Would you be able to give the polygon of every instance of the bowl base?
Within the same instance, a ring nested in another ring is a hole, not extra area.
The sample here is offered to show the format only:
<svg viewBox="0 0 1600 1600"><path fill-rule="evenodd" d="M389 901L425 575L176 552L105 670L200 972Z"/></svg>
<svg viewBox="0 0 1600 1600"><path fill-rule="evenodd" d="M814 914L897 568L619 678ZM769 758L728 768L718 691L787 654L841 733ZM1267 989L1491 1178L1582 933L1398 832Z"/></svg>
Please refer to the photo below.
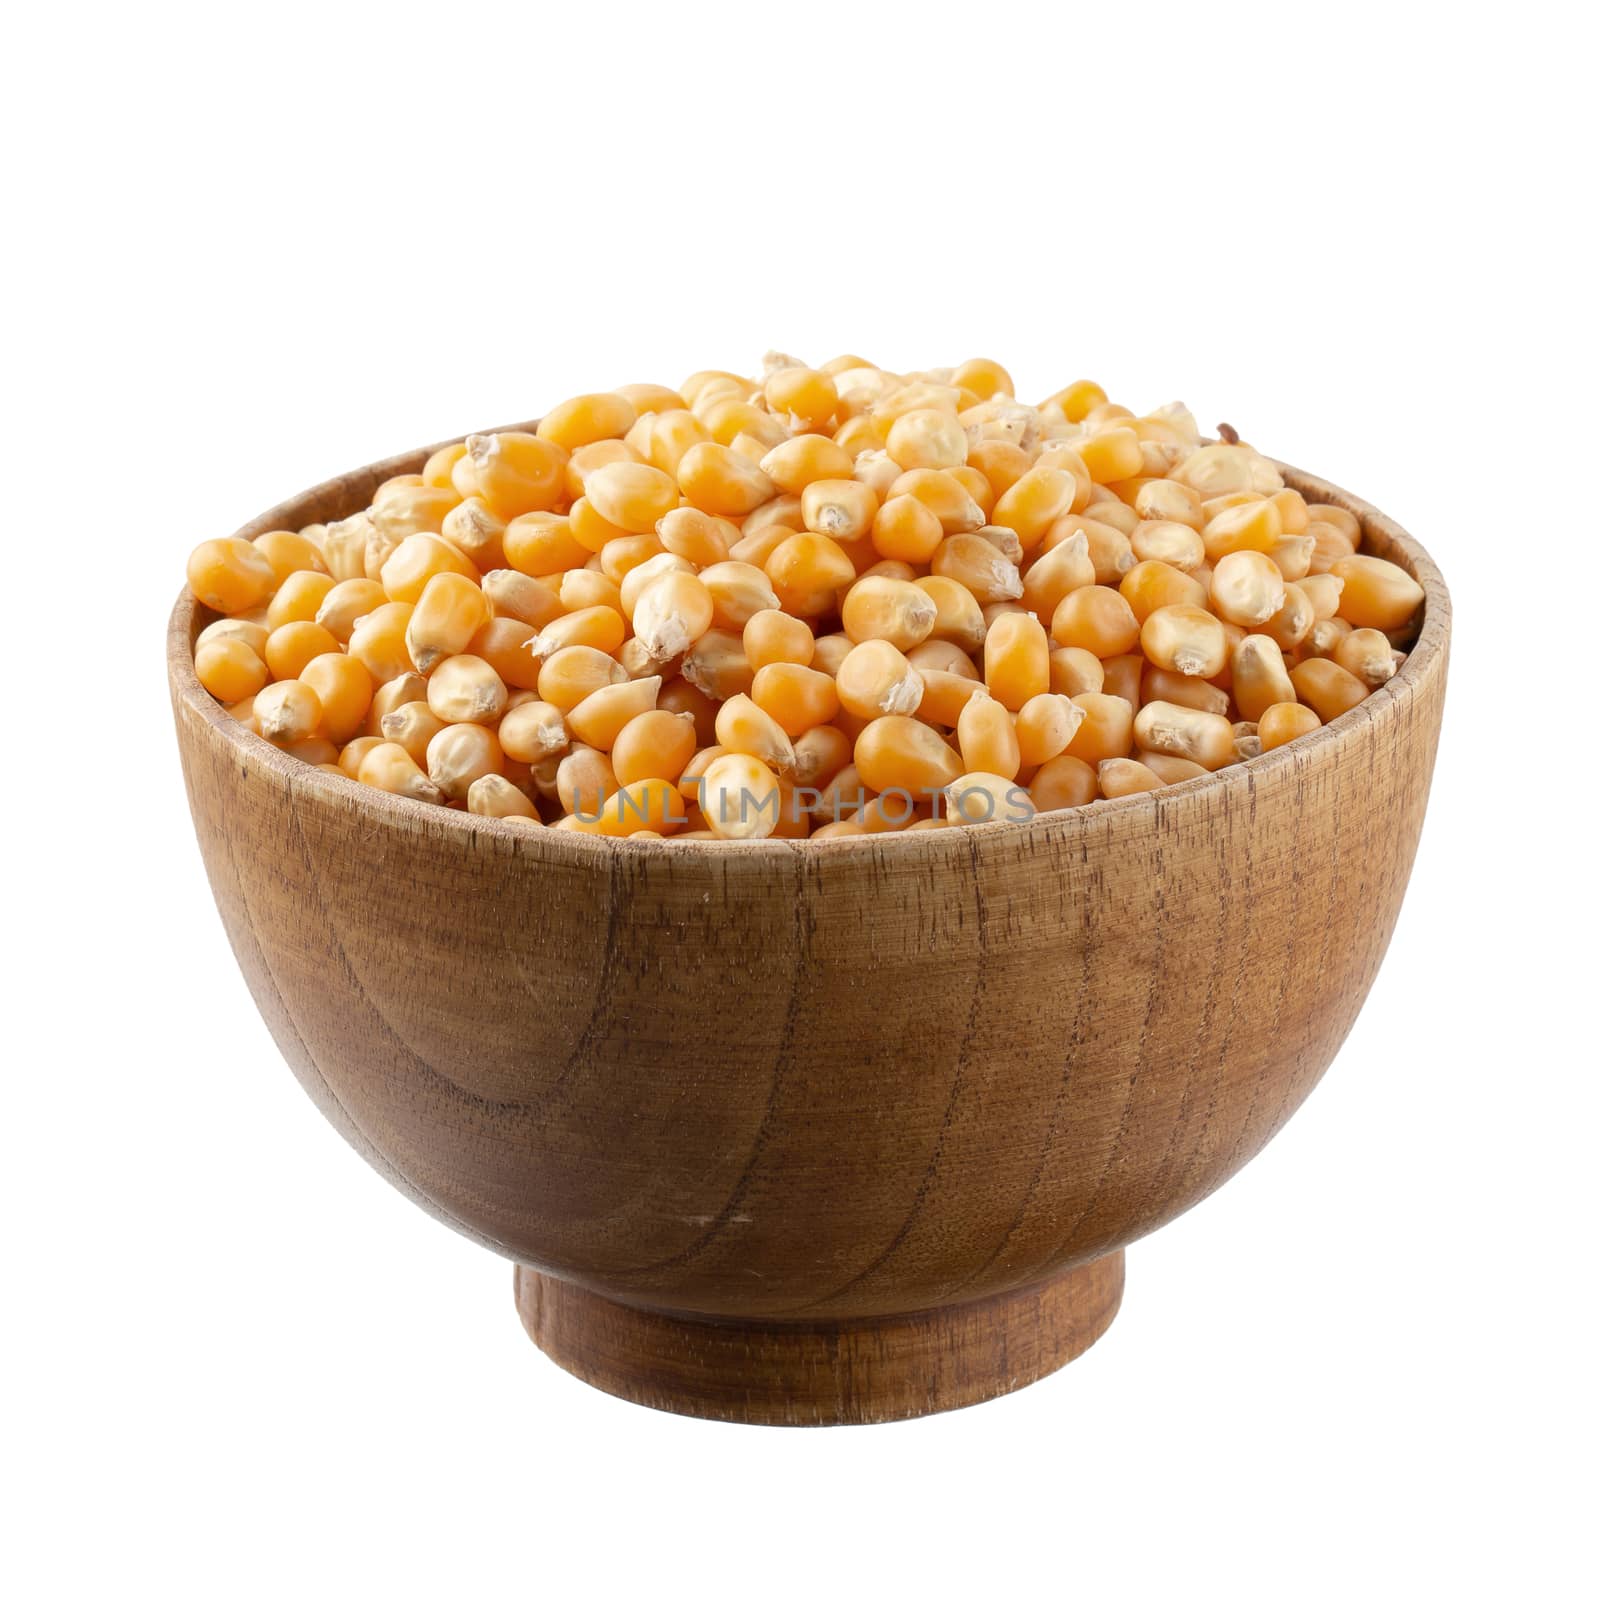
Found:
<svg viewBox="0 0 1600 1600"><path fill-rule="evenodd" d="M530 1338L558 1365L600 1390L649 1407L712 1420L775 1425L815 1426L899 1420L975 1404L1032 1383L1082 1354L1108 1328L1121 1302L1125 1253L1117 1251L1037 1286L970 1303L898 1317L810 1323L734 1322L673 1316L631 1307L524 1266L516 1267L515 1290L519 1313Z"/></svg>

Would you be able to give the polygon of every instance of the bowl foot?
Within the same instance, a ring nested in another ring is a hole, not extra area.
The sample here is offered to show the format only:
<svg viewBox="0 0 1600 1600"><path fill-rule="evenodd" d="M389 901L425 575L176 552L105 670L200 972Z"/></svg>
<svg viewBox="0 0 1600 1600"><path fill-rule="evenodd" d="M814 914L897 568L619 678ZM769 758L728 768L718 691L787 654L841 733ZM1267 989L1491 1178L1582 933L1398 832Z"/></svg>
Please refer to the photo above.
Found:
<svg viewBox="0 0 1600 1600"><path fill-rule="evenodd" d="M1037 1286L966 1304L892 1318L810 1323L712 1321L640 1310L518 1265L514 1283L519 1313L532 1340L560 1366L597 1388L641 1405L707 1419L778 1425L825 1425L898 1420L971 1405L1009 1392L1046 1376L1084 1352L1108 1328L1121 1302L1125 1256L1120 1250Z"/></svg>

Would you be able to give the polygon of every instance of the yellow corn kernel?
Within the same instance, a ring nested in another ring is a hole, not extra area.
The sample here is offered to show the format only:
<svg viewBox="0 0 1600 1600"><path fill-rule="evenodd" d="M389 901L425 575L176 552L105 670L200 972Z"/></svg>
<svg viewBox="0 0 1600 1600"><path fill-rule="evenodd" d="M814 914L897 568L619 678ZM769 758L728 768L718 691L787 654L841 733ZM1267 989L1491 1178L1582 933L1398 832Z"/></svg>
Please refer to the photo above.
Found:
<svg viewBox="0 0 1600 1600"><path fill-rule="evenodd" d="M503 681L488 663L471 655L459 654L438 663L429 679L428 705L435 715L447 722L493 723L499 719L506 706L508 691Z"/></svg>
<svg viewBox="0 0 1600 1600"><path fill-rule="evenodd" d="M1133 553L1139 561L1159 561L1184 573L1192 573L1206 562L1206 549L1203 541L1194 528L1176 520L1145 520L1128 536Z"/></svg>
<svg viewBox="0 0 1600 1600"><path fill-rule="evenodd" d="M1118 591L1128 603L1141 627L1155 611L1170 606L1203 607L1208 597L1204 583L1159 560L1147 559L1140 561L1125 574L1117 585Z"/></svg>
<svg viewBox="0 0 1600 1600"><path fill-rule="evenodd" d="M1016 728L1009 711L987 692L980 690L967 698L958 718L956 728L960 756L966 772L992 772L1014 780L1023 762Z"/></svg>
<svg viewBox="0 0 1600 1600"><path fill-rule="evenodd" d="M1250 499L1228 506L1209 517L1201 534L1208 559L1215 564L1229 554L1248 551L1263 554L1270 552L1283 537L1281 511L1271 499Z"/></svg>
<svg viewBox="0 0 1600 1600"><path fill-rule="evenodd" d="M932 511L946 535L974 532L988 521L986 514L961 481L947 471L936 469L911 469L900 474L888 488L887 497L909 495Z"/></svg>
<svg viewBox="0 0 1600 1600"><path fill-rule="evenodd" d="M609 758L604 752L585 745L576 745L562 758L557 767L556 786L557 799L569 815L597 816L607 798L619 788Z"/></svg>
<svg viewBox="0 0 1600 1600"><path fill-rule="evenodd" d="M642 463L616 461L591 471L584 484L584 496L604 520L631 533L642 534L653 532L658 522L679 505L678 485L668 473Z"/></svg>
<svg viewBox="0 0 1600 1600"><path fill-rule="evenodd" d="M1240 550L1223 556L1216 564L1210 582L1210 598L1212 609L1225 620L1247 628L1259 626L1267 622L1285 602L1285 585L1281 572L1267 556L1255 550Z"/></svg>
<svg viewBox="0 0 1600 1600"><path fill-rule="evenodd" d="M1147 660L1158 667L1188 677L1209 678L1221 671L1228 658L1228 640L1222 624L1213 614L1194 604L1162 605L1145 617L1140 633L1140 643Z"/></svg>
<svg viewBox="0 0 1600 1600"><path fill-rule="evenodd" d="M1141 484L1135 496L1134 509L1141 520L1177 523L1198 534L1205 522L1200 496L1192 489L1169 478L1156 478Z"/></svg>
<svg viewBox="0 0 1600 1600"><path fill-rule="evenodd" d="M405 537L386 557L377 576L389 600L415 604L430 579L439 573L452 572L469 579L477 579L477 570L471 561L451 544L435 534L419 533Z"/></svg>
<svg viewBox="0 0 1600 1600"><path fill-rule="evenodd" d="M380 491L374 498L368 513L372 527L386 542L393 544L414 533L440 533L446 516L463 498L453 487L430 487L418 482L400 484L387 494Z"/></svg>
<svg viewBox="0 0 1600 1600"><path fill-rule="evenodd" d="M498 773L489 772L474 780L466 790L466 805L469 812L475 815L502 819L517 818L538 822L538 810L531 800L506 777Z"/></svg>
<svg viewBox="0 0 1600 1600"><path fill-rule="evenodd" d="M739 635L711 628L684 655L680 670L686 680L712 700L720 702L742 693L747 693L752 685L753 673Z"/></svg>
<svg viewBox="0 0 1600 1600"><path fill-rule="evenodd" d="M360 764L368 752L386 741L376 736L360 736L346 743L338 756L338 764L342 772L351 779L358 779Z"/></svg>
<svg viewBox="0 0 1600 1600"><path fill-rule="evenodd" d="M387 792L431 804L444 804L444 796L421 769L408 751L399 744L383 741L371 748L361 760L357 775L360 782Z"/></svg>
<svg viewBox="0 0 1600 1600"><path fill-rule="evenodd" d="M781 725L749 695L740 693L724 700L717 713L715 728L717 742L728 752L753 756L777 772L792 772L795 760L791 738Z"/></svg>
<svg viewBox="0 0 1600 1600"><path fill-rule="evenodd" d="M1270 705L1296 701L1297 695L1281 649L1275 640L1261 634L1250 634L1234 648L1232 693L1242 715L1248 720L1259 720Z"/></svg>
<svg viewBox="0 0 1600 1600"><path fill-rule="evenodd" d="M335 649L310 660L299 675L300 681L314 693L322 709L317 734L337 745L345 743L356 735L365 722L373 700L374 688L371 676L359 661Z"/></svg>
<svg viewBox="0 0 1600 1600"><path fill-rule="evenodd" d="M537 579L509 569L500 569L483 575L482 588L496 616L513 618L536 628L541 628L562 614L564 609L556 592Z"/></svg>
<svg viewBox="0 0 1600 1600"><path fill-rule="evenodd" d="M675 572L693 576L692 566L682 558L665 551L660 551L628 569L621 579L618 593L622 614L631 621L639 599L646 587L659 577Z"/></svg>
<svg viewBox="0 0 1600 1600"><path fill-rule="evenodd" d="M913 662L923 685L923 693L915 714L918 719L940 728L956 729L962 711L973 695L988 692L974 672L962 674Z"/></svg>
<svg viewBox="0 0 1600 1600"><path fill-rule="evenodd" d="M560 709L541 700L533 700L509 709L502 718L497 730L497 736L505 754L514 760L534 766L550 756L564 753L570 742L570 734Z"/></svg>
<svg viewBox="0 0 1600 1600"><path fill-rule="evenodd" d="M643 455L624 439L611 438L580 446L569 455L564 469L564 486L567 499L574 500L587 494L587 484L592 474L603 466L619 463L643 463Z"/></svg>
<svg viewBox="0 0 1600 1600"><path fill-rule="evenodd" d="M312 621L297 621L274 628L269 635L263 652L265 661L274 679L297 678L306 664L318 655L339 650L338 642L330 632Z"/></svg>
<svg viewBox="0 0 1600 1600"><path fill-rule="evenodd" d="M1084 710L1063 694L1047 691L1030 697L1016 714L1015 727L1021 766L1030 770L1040 766L1066 751L1084 717Z"/></svg>
<svg viewBox="0 0 1600 1600"><path fill-rule="evenodd" d="M832 375L798 366L790 366L774 371L765 384L764 396L769 409L775 416L787 418L794 429L812 431L824 428L839 406L839 393Z"/></svg>
<svg viewBox="0 0 1600 1600"><path fill-rule="evenodd" d="M1074 703L1084 711L1084 717L1066 752L1094 767L1103 759L1130 754L1133 742L1134 707L1128 700L1116 695L1090 691L1073 696Z"/></svg>
<svg viewBox="0 0 1600 1600"><path fill-rule="evenodd" d="M268 667L259 654L239 637L220 637L198 643L195 654L195 672L203 687L216 698L227 703L245 700L261 691L268 682Z"/></svg>
<svg viewBox="0 0 1600 1600"><path fill-rule="evenodd" d="M326 574L327 569L320 552L314 543L300 534L282 530L273 530L260 535L252 542L256 553L264 557L272 567L279 585L294 572L307 571Z"/></svg>
<svg viewBox="0 0 1600 1600"><path fill-rule="evenodd" d="M665 779L676 783L695 751L696 733L693 717L658 708L643 713L631 719L619 732L611 748L612 765L619 783L626 786L647 778Z"/></svg>
<svg viewBox="0 0 1600 1600"><path fill-rule="evenodd" d="M1103 660L1130 652L1139 639L1140 625L1129 604L1117 590L1098 584L1073 590L1063 597L1052 616L1051 635L1058 646L1085 648Z"/></svg>
<svg viewBox="0 0 1600 1600"><path fill-rule="evenodd" d="M226 615L234 615L251 610L265 602L277 586L278 578L272 563L247 540L239 538L207 540L195 548L188 560L187 577L191 591L201 604Z"/></svg>
<svg viewBox="0 0 1600 1600"><path fill-rule="evenodd" d="M1145 750L1140 753L1138 760L1158 777L1164 785L1171 785L1207 775L1207 769L1198 763L1185 758L1158 751Z"/></svg>
<svg viewBox="0 0 1600 1600"><path fill-rule="evenodd" d="M357 622L387 601L387 597L380 583L362 577L337 582L327 591L317 609L314 619L318 625L324 628L342 645L347 645Z"/></svg>
<svg viewBox="0 0 1600 1600"><path fill-rule="evenodd" d="M1342 638L1335 647L1333 659L1371 690L1379 687L1390 679L1396 670L1395 653L1386 635L1374 628L1358 628Z"/></svg>
<svg viewBox="0 0 1600 1600"><path fill-rule="evenodd" d="M1357 629L1371 628L1387 633L1405 628L1423 601L1424 591L1419 583L1395 563L1376 557L1352 554L1334 561L1330 571L1344 583L1337 614Z"/></svg>
<svg viewBox="0 0 1600 1600"><path fill-rule="evenodd" d="M1096 767L1070 754L1062 754L1043 764L1034 774L1028 787L1030 797L1039 813L1087 805L1099 796Z"/></svg>
<svg viewBox="0 0 1600 1600"><path fill-rule="evenodd" d="M381 733L382 719L389 712L409 703L426 703L427 684L422 675L409 670L376 686L364 726L365 732L370 735Z"/></svg>
<svg viewBox="0 0 1600 1600"><path fill-rule="evenodd" d="M1293 582L1309 574L1316 550L1316 539L1310 535L1281 537L1267 554L1288 582Z"/></svg>
<svg viewBox="0 0 1600 1600"><path fill-rule="evenodd" d="M818 788L830 782L851 760L853 749L852 742L840 728L830 723L813 727L800 734L794 741L795 757L794 780L799 785Z"/></svg>
<svg viewBox="0 0 1600 1600"><path fill-rule="evenodd" d="M517 571L535 578L549 576L582 567L592 552L573 536L569 517L542 511L522 515L505 524L501 539L505 562Z"/></svg>
<svg viewBox="0 0 1600 1600"><path fill-rule="evenodd" d="M1138 476L1145 462L1138 435L1131 428L1114 426L1079 438L1074 443L1075 450L1087 469L1091 480L1098 485Z"/></svg>
<svg viewBox="0 0 1600 1600"><path fill-rule="evenodd" d="M931 797L960 776L964 768L960 757L931 726L906 716L892 715L873 719L862 731L855 741L853 764L863 784L881 794L890 790L914 798Z"/></svg>
<svg viewBox="0 0 1600 1600"><path fill-rule="evenodd" d="M1311 658L1301 662L1290 670L1290 677L1299 700L1311 706L1325 725L1365 699L1369 692L1367 685L1335 661L1322 658Z"/></svg>
<svg viewBox="0 0 1600 1600"><path fill-rule="evenodd" d="M268 685L255 694L253 712L257 728L262 737L275 744L285 746L313 737L317 732L322 716L321 704L314 690L297 679L283 679Z"/></svg>
<svg viewBox="0 0 1600 1600"><path fill-rule="evenodd" d="M847 479L852 476L853 462L851 455L832 440L821 434L800 434L777 445L765 453L759 463L762 471L785 493L799 495L810 483L832 479Z"/></svg>
<svg viewBox="0 0 1600 1600"><path fill-rule="evenodd" d="M674 554L698 567L707 567L727 560L731 547L740 538L740 529L737 524L689 506L680 506L666 513L655 530L665 551Z"/></svg>
<svg viewBox="0 0 1600 1600"><path fill-rule="evenodd" d="M811 628L803 619L792 617L776 607L766 607L753 612L743 626L742 637L745 655L752 670L758 672L767 665L785 663L809 667L815 651L815 638Z"/></svg>
<svg viewBox="0 0 1600 1600"><path fill-rule="evenodd" d="M771 581L761 568L746 562L729 560L712 564L700 572L699 579L711 597L713 609L712 626L728 632L741 632L749 620L759 612L777 609L779 601Z"/></svg>
<svg viewBox="0 0 1600 1600"><path fill-rule="evenodd" d="M513 618L492 618L468 640L463 652L487 662L512 691L527 693L535 691L543 660L533 653L539 635L532 627Z"/></svg>
<svg viewBox="0 0 1600 1600"><path fill-rule="evenodd" d="M264 622L241 618L221 617L201 630L196 640L196 646L220 639L234 639L243 643L259 657L263 657L266 640L270 631Z"/></svg>
<svg viewBox="0 0 1600 1600"><path fill-rule="evenodd" d="M691 411L683 409L661 412L650 418L649 426L641 440L641 452L649 464L677 479L680 465L686 453L695 445L712 442L710 432Z"/></svg>
<svg viewBox="0 0 1600 1600"><path fill-rule="evenodd" d="M553 510L565 496L567 452L546 438L523 432L512 431L495 434L469 436L465 442L465 451L452 470L452 484L461 498L477 497L494 515L507 522L528 512Z"/></svg>
<svg viewBox="0 0 1600 1600"><path fill-rule="evenodd" d="M635 407L623 396L614 392L580 394L552 408L538 424L538 438L569 452L588 444L625 435L636 419Z"/></svg>
<svg viewBox="0 0 1600 1600"><path fill-rule="evenodd" d="M1091 652L1080 647L1056 647L1050 653L1050 691L1070 698L1083 693L1098 693L1103 690L1105 673L1100 659Z"/></svg>
<svg viewBox="0 0 1600 1600"><path fill-rule="evenodd" d="M677 480L680 491L689 504L709 514L742 518L778 494L778 487L759 467L725 446L712 443L698 443L685 452L678 465Z"/></svg>
<svg viewBox="0 0 1600 1600"><path fill-rule="evenodd" d="M1283 702L1264 708L1258 720L1258 737L1263 751L1269 751L1321 727L1321 721L1312 706L1291 702Z"/></svg>
<svg viewBox="0 0 1600 1600"><path fill-rule="evenodd" d="M1297 586L1310 602L1315 623L1331 619L1337 615L1339 601L1343 587L1343 580L1330 573L1309 575L1297 581Z"/></svg>
<svg viewBox="0 0 1600 1600"><path fill-rule="evenodd" d="M698 783L699 809L708 827L718 838L743 840L769 838L779 825L781 806L780 786L776 774L756 756L740 752L726 752L710 763Z"/></svg>
<svg viewBox="0 0 1600 1600"><path fill-rule="evenodd" d="M623 615L620 587L602 571L595 568L583 567L570 570L560 575L558 582L558 598L569 613L603 605Z"/></svg>
<svg viewBox="0 0 1600 1600"><path fill-rule="evenodd" d="M597 689L566 712L566 722L573 736L588 746L608 752L629 722L656 708L662 680L659 676L644 676Z"/></svg>
<svg viewBox="0 0 1600 1600"><path fill-rule="evenodd" d="M813 533L824 535L838 542L848 542L867 537L878 509L878 498L869 487L851 478L814 480L806 486L801 495L801 511L805 527Z"/></svg>
<svg viewBox="0 0 1600 1600"><path fill-rule="evenodd" d="M854 645L838 666L836 684L841 705L853 715L867 719L891 715L909 717L915 713L920 703L923 689L921 678L902 652L887 640L873 639Z"/></svg>
<svg viewBox="0 0 1600 1600"><path fill-rule="evenodd" d="M711 593L705 584L693 574L674 571L664 573L650 581L640 593L633 609L632 619L635 635L648 655L659 662L681 655L711 627L715 608Z"/></svg>
<svg viewBox="0 0 1600 1600"><path fill-rule="evenodd" d="M991 822L1022 822L1030 820L1035 813L1035 805L1028 791L1003 774L970 772L947 785L943 792L942 803L950 824L957 826L973 826Z"/></svg>
<svg viewBox="0 0 1600 1600"><path fill-rule="evenodd" d="M406 645L416 669L426 675L444 658L463 653L474 636L492 618L490 603L477 583L457 573L440 573L429 579L417 601L406 630Z"/></svg>
<svg viewBox="0 0 1600 1600"><path fill-rule="evenodd" d="M1040 543L1051 526L1062 517L1073 513L1085 486L1069 472L1048 466L1034 466L1026 472L1002 494L993 509L992 521L1015 532L1024 549L1031 549Z"/></svg>
<svg viewBox="0 0 1600 1600"><path fill-rule="evenodd" d="M812 728L831 721L841 708L834 678L806 666L778 662L765 665L755 672L750 695L756 706L769 715L793 740ZM726 744L719 731L719 741Z"/></svg>
<svg viewBox="0 0 1600 1600"><path fill-rule="evenodd" d="M1031 613L1019 611L997 616L988 627L984 644L983 677L989 693L1008 711L1018 711L1029 698L1048 691L1050 672L1049 656L1050 642L1044 628Z"/></svg>
<svg viewBox="0 0 1600 1600"><path fill-rule="evenodd" d="M902 470L924 468L938 470L958 467L967 463L968 437L957 417L942 408L921 408L903 412L891 423L886 442L887 453Z"/></svg>
<svg viewBox="0 0 1600 1600"><path fill-rule="evenodd" d="M1176 755L1196 762L1211 772L1235 760L1233 728L1225 717L1168 702L1152 701L1141 708L1134 719L1133 732L1135 741L1140 748Z"/></svg>
<svg viewBox="0 0 1600 1600"><path fill-rule="evenodd" d="M1102 798L1112 799L1127 795L1154 791L1164 786L1164 780L1140 761L1128 758L1111 758L1099 763L1097 781Z"/></svg>
<svg viewBox="0 0 1600 1600"><path fill-rule="evenodd" d="M493 732L482 726L465 722L448 725L438 731L427 744L426 767L429 778L450 801L465 801L473 784L479 779L502 771L503 763L501 748Z"/></svg>
<svg viewBox="0 0 1600 1600"><path fill-rule="evenodd" d="M1316 532L1319 525L1337 530L1349 545L1352 552L1360 549L1363 535L1360 519L1352 512L1344 508L1330 504L1313 504L1307 506L1307 531Z"/></svg>
<svg viewBox="0 0 1600 1600"><path fill-rule="evenodd" d="M380 685L414 670L405 635L415 608L406 602L386 602L357 621L346 647L347 653L364 665L375 682Z"/></svg>
<svg viewBox="0 0 1600 1600"><path fill-rule="evenodd" d="M973 532L948 536L934 554L931 564L933 575L949 579L965 587L981 606L1021 599L1023 591L1022 579L1017 565L980 534Z"/></svg>
<svg viewBox="0 0 1600 1600"><path fill-rule="evenodd" d="M466 454L465 440L442 446L430 455L420 474L421 482L431 488L452 487L454 467Z"/></svg>
<svg viewBox="0 0 1600 1600"><path fill-rule="evenodd" d="M1142 676L1148 665L1137 651L1105 658L1102 663L1104 674L1104 693L1120 697L1136 708L1141 704Z"/></svg>
<svg viewBox="0 0 1600 1600"><path fill-rule="evenodd" d="M764 564L783 609L801 616L817 615L832 609L834 593L855 580L855 566L841 546L832 538L813 530L789 535L778 544Z"/></svg>
<svg viewBox="0 0 1600 1600"><path fill-rule="evenodd" d="M849 587L842 604L840 614L843 631L856 644L872 638L887 640L903 652L915 647L932 634L937 617L937 607L933 598L912 582L892 577L865 576Z"/></svg>
<svg viewBox="0 0 1600 1600"><path fill-rule="evenodd" d="M596 690L626 681L627 676L621 665L607 652L584 644L559 647L544 660L536 687L540 698L567 712Z"/></svg>
<svg viewBox="0 0 1600 1600"><path fill-rule="evenodd" d="M270 631L292 622L313 620L336 581L329 574L311 571L297 571L287 577L274 594L266 609L265 622Z"/></svg>
<svg viewBox="0 0 1600 1600"><path fill-rule="evenodd" d="M1226 715L1230 705L1229 692L1204 679L1160 668L1146 663L1139 676L1135 703L1140 705L1155 700L1162 700L1219 715Z"/></svg>

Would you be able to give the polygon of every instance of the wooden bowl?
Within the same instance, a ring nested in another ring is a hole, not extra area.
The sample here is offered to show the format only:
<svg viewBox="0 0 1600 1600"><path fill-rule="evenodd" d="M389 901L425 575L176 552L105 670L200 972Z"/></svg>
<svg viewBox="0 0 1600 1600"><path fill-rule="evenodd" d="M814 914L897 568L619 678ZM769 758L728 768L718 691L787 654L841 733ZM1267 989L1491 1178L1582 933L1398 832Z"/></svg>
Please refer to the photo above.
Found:
<svg viewBox="0 0 1600 1600"><path fill-rule="evenodd" d="M1266 1144L1319 1080L1363 1003L1395 924L1424 815L1445 689L1450 609L1443 579L1421 546L1375 509L1319 479L1285 468L1289 484L1361 517L1366 547L1407 567L1427 592L1421 635L1394 680L1326 728L1251 762L1165 789L1012 824L809 843L622 842L508 824L396 798L296 762L232 721L194 677L192 640L211 616L184 595L172 613L167 649L171 693L193 818L222 920L263 1017L311 1098L378 1171L438 1217L515 1261L518 1308L534 1341L588 1383L643 1404L715 1419L806 1424L886 1420L966 1405L1030 1383L1084 1351L1109 1325L1121 1298L1124 1247L1208 1195ZM246 525L245 535L353 514L383 478L420 467L419 450L311 489Z"/></svg>

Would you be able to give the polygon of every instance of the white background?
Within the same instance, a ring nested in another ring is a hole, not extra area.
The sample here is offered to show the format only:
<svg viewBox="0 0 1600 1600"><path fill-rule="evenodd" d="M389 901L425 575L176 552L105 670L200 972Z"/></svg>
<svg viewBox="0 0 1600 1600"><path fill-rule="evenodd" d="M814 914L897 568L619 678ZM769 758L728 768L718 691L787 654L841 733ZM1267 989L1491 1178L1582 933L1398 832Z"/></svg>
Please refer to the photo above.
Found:
<svg viewBox="0 0 1600 1600"><path fill-rule="evenodd" d="M1477 8L773 5L29 8L8 23L5 119L6 768L5 1377L1 1579L15 1595L992 1592L1039 1584L1091 1594L1592 1594L1595 1094L1594 583L1597 526L1592 41L1578 7ZM769 345L818 361L848 349L900 369L992 354L1031 399L1086 374L1140 409L1174 398L1390 510L1431 548L1451 582L1458 621L1448 710L1427 829L1397 935L1365 1011L1324 1085L1271 1148L1207 1204L1132 1250L1124 1311L1097 1349L1043 1385L975 1410L887 1428L800 1433L720 1427L642 1411L585 1389L535 1352L512 1313L510 1268L411 1209L325 1127L278 1058L231 959L194 849L165 701L161 636L189 547L337 470L465 429L533 414L572 391L756 363Z"/></svg>

